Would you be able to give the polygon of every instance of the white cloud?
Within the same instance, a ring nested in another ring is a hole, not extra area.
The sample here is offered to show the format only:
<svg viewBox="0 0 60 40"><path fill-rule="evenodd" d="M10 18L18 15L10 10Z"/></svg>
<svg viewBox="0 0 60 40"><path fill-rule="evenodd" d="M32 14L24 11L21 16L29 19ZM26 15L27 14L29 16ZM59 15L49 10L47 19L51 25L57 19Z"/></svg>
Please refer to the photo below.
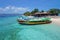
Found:
<svg viewBox="0 0 60 40"><path fill-rule="evenodd" d="M29 8L21 7L10 6L6 6L8 7L0 8L0 13L7 13L5 14L10 13L23 13L30 10Z"/></svg>

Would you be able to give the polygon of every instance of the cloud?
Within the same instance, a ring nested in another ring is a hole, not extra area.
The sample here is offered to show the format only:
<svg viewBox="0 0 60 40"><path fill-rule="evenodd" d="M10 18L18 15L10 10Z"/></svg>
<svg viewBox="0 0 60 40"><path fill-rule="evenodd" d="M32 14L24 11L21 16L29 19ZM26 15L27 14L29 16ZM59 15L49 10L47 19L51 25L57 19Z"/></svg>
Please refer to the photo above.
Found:
<svg viewBox="0 0 60 40"><path fill-rule="evenodd" d="M30 11L30 9L25 7L20 7L10 6L6 6L8 7L0 8L0 13L7 13L5 14L9 13L7 14L16 13L23 13L27 11Z"/></svg>

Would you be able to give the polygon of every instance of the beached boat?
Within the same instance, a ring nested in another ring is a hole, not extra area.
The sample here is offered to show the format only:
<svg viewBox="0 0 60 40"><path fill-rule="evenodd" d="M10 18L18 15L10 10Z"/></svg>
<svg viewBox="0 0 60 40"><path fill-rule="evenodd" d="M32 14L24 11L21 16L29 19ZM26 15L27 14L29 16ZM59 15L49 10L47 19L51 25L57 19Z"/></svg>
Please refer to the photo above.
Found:
<svg viewBox="0 0 60 40"><path fill-rule="evenodd" d="M50 19L52 18L48 18L42 17L40 18L27 18L29 19L25 18L19 18L18 20L19 24L26 24L30 25L37 24L47 24L52 22Z"/></svg>
<svg viewBox="0 0 60 40"><path fill-rule="evenodd" d="M18 20L19 23L22 24L34 25L35 24L47 24L52 22L50 21L26 21Z"/></svg>

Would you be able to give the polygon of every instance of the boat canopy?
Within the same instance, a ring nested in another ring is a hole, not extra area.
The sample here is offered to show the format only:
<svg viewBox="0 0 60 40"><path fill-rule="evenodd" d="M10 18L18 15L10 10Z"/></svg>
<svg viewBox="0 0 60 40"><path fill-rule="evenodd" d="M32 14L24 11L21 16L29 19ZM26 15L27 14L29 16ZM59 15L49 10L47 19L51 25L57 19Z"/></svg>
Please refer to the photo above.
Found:
<svg viewBox="0 0 60 40"><path fill-rule="evenodd" d="M43 18L37 18L31 19L28 21L43 21L50 20L52 18L47 18L41 17Z"/></svg>
<svg viewBox="0 0 60 40"><path fill-rule="evenodd" d="M23 20L34 21L43 21L50 20L52 18L43 17L35 18L37 17L29 16L25 16L23 15L19 17L19 20Z"/></svg>
<svg viewBox="0 0 60 40"><path fill-rule="evenodd" d="M29 20L34 18L34 16L27 16L21 15L19 18L19 19L24 20Z"/></svg>

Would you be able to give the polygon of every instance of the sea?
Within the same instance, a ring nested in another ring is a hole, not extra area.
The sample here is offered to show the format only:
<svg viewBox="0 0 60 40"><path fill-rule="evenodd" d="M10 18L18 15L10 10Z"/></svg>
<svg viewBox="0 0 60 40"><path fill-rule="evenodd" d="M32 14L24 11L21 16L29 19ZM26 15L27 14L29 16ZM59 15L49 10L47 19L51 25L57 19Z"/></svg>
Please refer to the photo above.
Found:
<svg viewBox="0 0 60 40"><path fill-rule="evenodd" d="M20 16L18 15L9 15L11 14L7 15L3 14L5 15L0 15L0 40L60 40L60 26L57 25L53 23L47 24L33 25L22 25L18 23L17 18Z"/></svg>

